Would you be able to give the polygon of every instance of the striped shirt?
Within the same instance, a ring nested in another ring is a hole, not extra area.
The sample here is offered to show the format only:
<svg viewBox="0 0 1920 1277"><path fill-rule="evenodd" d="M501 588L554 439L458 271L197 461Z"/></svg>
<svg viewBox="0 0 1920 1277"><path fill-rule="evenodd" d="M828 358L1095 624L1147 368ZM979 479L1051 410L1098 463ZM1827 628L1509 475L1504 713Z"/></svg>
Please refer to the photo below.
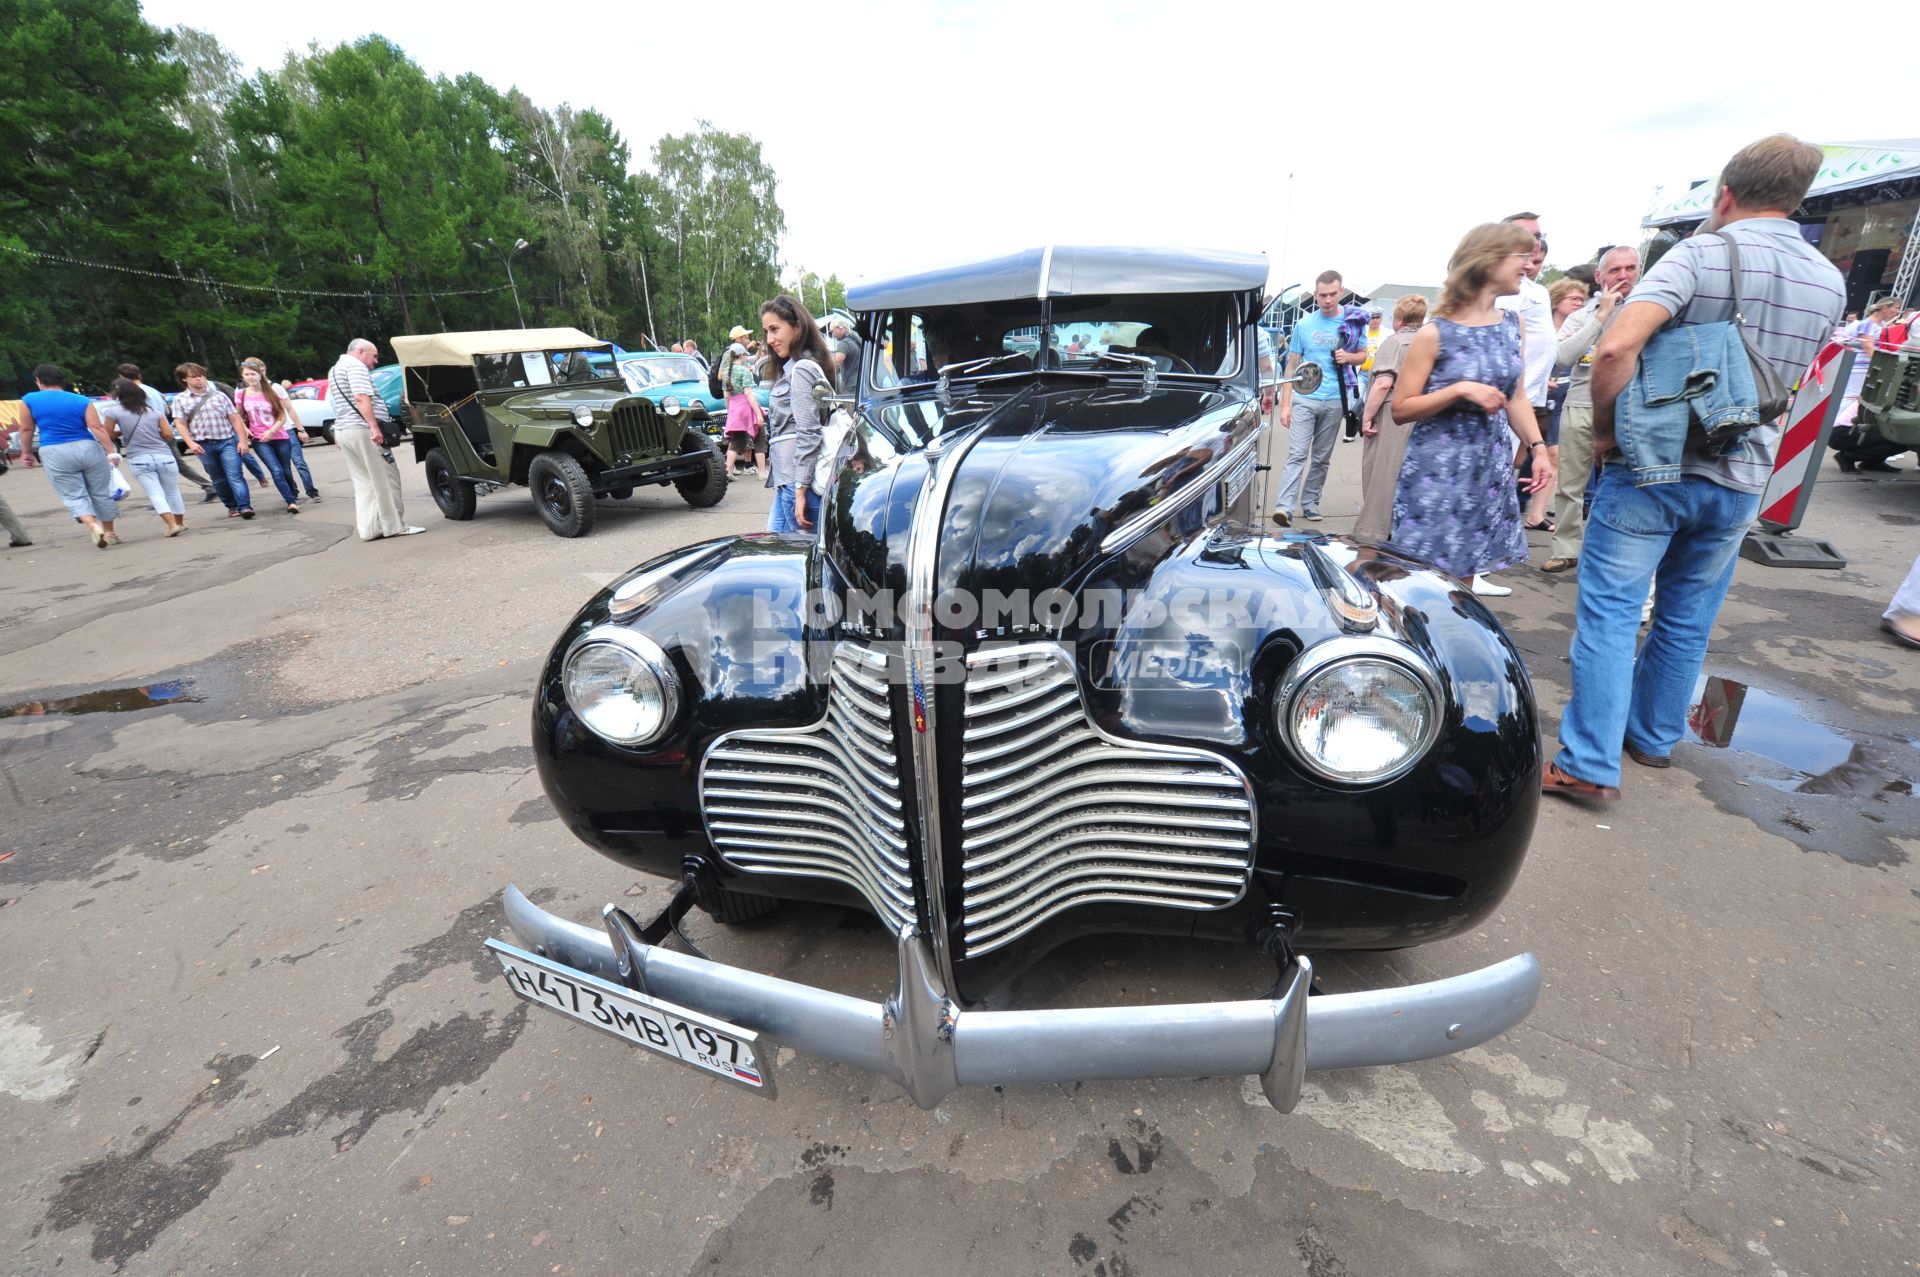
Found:
<svg viewBox="0 0 1920 1277"><path fill-rule="evenodd" d="M1739 243L1745 327L1748 338L1772 362L1786 384L1794 385L1827 341L1844 311L1845 285L1839 270L1801 237L1798 225L1786 218L1748 218L1719 229ZM1685 325L1730 321L1734 316L1726 243L1711 235L1697 235L1671 248L1643 277L1627 300L1656 303ZM1683 458L1681 471L1739 491L1761 493L1771 473L1782 427L1771 422L1748 433L1746 446L1721 457L1690 451Z"/></svg>
<svg viewBox="0 0 1920 1277"><path fill-rule="evenodd" d="M343 354L330 371L330 392L336 416L335 428L352 427L370 427L373 423L362 420L356 396L365 395L370 398L375 415L382 423L389 420L384 401L375 389L367 366L352 354Z"/></svg>

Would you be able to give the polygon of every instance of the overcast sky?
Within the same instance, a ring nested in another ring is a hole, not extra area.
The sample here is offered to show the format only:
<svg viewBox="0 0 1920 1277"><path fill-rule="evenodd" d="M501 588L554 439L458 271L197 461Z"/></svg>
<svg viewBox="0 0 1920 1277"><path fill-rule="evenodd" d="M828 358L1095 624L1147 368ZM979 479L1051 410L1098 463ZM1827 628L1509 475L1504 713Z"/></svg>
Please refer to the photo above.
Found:
<svg viewBox="0 0 1920 1277"><path fill-rule="evenodd" d="M1438 283L1451 248L1469 226L1526 208L1541 212L1554 264L1585 260L1598 245L1632 239L1660 184L1670 196L1712 173L1739 145L1776 130L1827 143L1920 134L1911 86L1881 76L1882 52L1915 48L1920 6L1902 3L1785 10L1762 22L1730 9L1628 1L1607 6L1500 6L1336 4L1006 0L843 0L820 6L467 3L259 4L253 0L149 0L147 19L215 33L249 69L277 66L288 49L385 34L431 74L475 73L547 105L593 106L613 119L643 165L656 138L708 121L756 137L779 177L786 264L856 280L1043 242L1186 244L1266 252L1276 288L1333 266L1363 291L1383 282Z"/></svg>

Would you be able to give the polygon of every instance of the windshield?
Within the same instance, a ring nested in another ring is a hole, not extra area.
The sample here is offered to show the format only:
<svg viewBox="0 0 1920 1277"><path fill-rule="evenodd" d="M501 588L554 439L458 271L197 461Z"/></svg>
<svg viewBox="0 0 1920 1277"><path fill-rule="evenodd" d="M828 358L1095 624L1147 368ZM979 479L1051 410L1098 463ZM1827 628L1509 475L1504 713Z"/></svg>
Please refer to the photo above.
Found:
<svg viewBox="0 0 1920 1277"><path fill-rule="evenodd" d="M603 371L612 360L611 348L603 346L585 349L535 351L477 355L474 360L476 375L482 390L514 389L597 381L612 374Z"/></svg>
<svg viewBox="0 0 1920 1277"><path fill-rule="evenodd" d="M980 360L992 361L953 378L986 377L1044 369L1119 375L1129 372L1121 361L1101 359L1106 353L1151 358L1157 372L1218 378L1232 376L1239 370L1237 299L1231 294L1154 294L1055 298L1050 300L1051 324L1042 328L1039 301L1026 299L885 313L877 357L870 360L869 385L875 389L936 380L940 367Z"/></svg>
<svg viewBox="0 0 1920 1277"><path fill-rule="evenodd" d="M619 371L630 389L636 392L650 388L681 382L705 382L706 373L696 360L683 356L620 360Z"/></svg>

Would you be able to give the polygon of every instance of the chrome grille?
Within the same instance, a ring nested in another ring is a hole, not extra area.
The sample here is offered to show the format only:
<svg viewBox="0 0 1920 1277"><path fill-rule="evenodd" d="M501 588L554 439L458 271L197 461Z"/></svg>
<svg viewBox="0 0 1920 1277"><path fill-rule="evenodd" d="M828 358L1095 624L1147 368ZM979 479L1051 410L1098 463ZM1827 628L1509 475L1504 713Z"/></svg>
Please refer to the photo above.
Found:
<svg viewBox="0 0 1920 1277"><path fill-rule="evenodd" d="M666 450L666 431L660 416L651 404L644 402L628 403L614 409L611 416L611 441L616 459L623 459L641 453L654 454Z"/></svg>
<svg viewBox="0 0 1920 1277"><path fill-rule="evenodd" d="M1008 944L1052 917L1077 906L1110 902L1195 910L1221 909L1241 898L1250 875L1254 830L1250 784L1235 766L1202 751L1123 741L1103 734L1084 710L1071 657L1057 644L1037 644L978 652L969 657L963 753L962 844L964 952L974 957Z"/></svg>
<svg viewBox="0 0 1920 1277"><path fill-rule="evenodd" d="M879 916L896 927L917 917L907 851L885 654L845 641L834 646L830 667L827 712L819 723L799 729L747 729L720 735L703 759L700 772L701 802L710 841L726 864L744 872L821 878L848 884L861 893Z"/></svg>

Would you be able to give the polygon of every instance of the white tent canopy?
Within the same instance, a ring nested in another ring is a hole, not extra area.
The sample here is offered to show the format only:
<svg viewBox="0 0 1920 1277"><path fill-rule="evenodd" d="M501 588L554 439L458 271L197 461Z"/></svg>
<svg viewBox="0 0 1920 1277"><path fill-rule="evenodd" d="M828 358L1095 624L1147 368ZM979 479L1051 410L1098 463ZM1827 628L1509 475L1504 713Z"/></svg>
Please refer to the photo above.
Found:
<svg viewBox="0 0 1920 1277"><path fill-rule="evenodd" d="M1920 138L1855 144L1822 146L1826 158L1807 194L1810 198L1920 175ZM1711 178L1666 201L1643 219L1643 226L1652 227L1703 220L1710 211L1716 184Z"/></svg>
<svg viewBox="0 0 1920 1277"><path fill-rule="evenodd" d="M397 336L390 341L402 366L470 366L473 358L479 355L537 351L568 350L602 347L608 344L573 328L544 328Z"/></svg>

